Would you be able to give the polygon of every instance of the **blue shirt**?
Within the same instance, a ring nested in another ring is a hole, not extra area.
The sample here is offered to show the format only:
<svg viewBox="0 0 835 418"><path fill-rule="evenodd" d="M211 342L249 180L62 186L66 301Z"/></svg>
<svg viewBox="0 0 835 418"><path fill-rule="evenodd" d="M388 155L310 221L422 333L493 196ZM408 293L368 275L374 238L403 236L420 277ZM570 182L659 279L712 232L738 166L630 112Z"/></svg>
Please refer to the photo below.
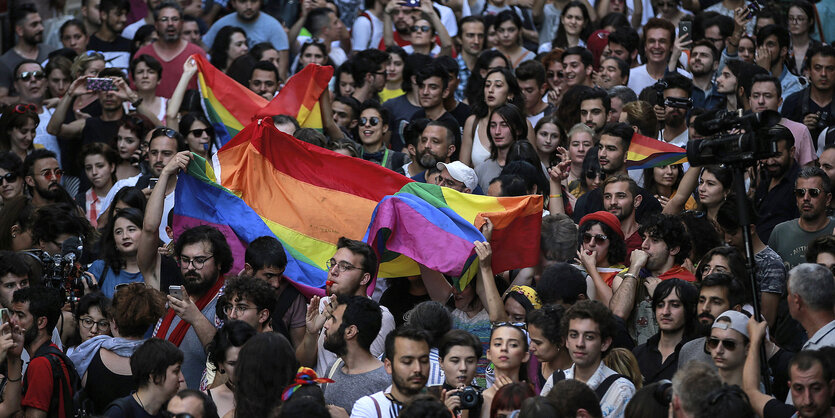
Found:
<svg viewBox="0 0 835 418"><path fill-rule="evenodd" d="M782 72L779 77L781 83L782 91L782 99L785 101L787 97L796 92L801 91L806 85L805 78L802 84L800 78L790 72L784 63Z"/></svg>
<svg viewBox="0 0 835 418"><path fill-rule="evenodd" d="M459 83L455 92L455 96L456 100L460 101L464 101L465 97L464 94L471 72L467 66L460 53L456 58L459 68L459 72L458 76L459 80Z"/></svg>
<svg viewBox="0 0 835 418"><path fill-rule="evenodd" d="M710 87L708 91L704 91L694 85L692 90L691 97L693 101L693 106L702 108L706 110L711 110L723 106L725 99L725 95L718 93L714 82L711 82Z"/></svg>
<svg viewBox="0 0 835 418"><path fill-rule="evenodd" d="M117 275L109 265L106 274L104 274L105 262L102 258L91 264L88 270L96 279L103 293L109 298L113 298L117 284L126 284L140 282L144 282L144 278L141 272L131 273L121 270Z"/></svg>
<svg viewBox="0 0 835 418"><path fill-rule="evenodd" d="M217 20L203 37L204 43L211 47L213 43L218 31L225 26L234 26L242 28L246 32L248 44L250 48L256 44L263 42L270 42L278 51L289 50L289 45L287 36L280 22L268 14L261 12L257 18L252 21L247 22L242 20L237 17L237 13L232 13Z"/></svg>

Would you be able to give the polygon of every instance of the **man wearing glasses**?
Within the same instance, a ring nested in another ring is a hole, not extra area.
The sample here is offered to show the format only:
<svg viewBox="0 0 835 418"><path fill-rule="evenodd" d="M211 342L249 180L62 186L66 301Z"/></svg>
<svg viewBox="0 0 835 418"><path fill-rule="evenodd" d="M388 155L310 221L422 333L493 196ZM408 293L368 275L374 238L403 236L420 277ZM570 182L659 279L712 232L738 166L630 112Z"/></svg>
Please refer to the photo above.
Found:
<svg viewBox="0 0 835 418"><path fill-rule="evenodd" d="M33 4L20 4L14 7L10 8L9 15L10 22L17 38L17 43L0 57L0 103L8 104L17 102L17 98L11 98L14 79L13 69L21 62L27 59L37 62L43 62L48 58L48 54L53 49L42 44L44 28L41 17Z"/></svg>
<svg viewBox="0 0 835 418"><path fill-rule="evenodd" d="M337 252L326 262L327 274L327 292L329 296L321 298L313 295L307 309L306 331L303 342L296 347L296 356L301 366L314 367L318 375L324 376L337 359L337 354L324 349L325 335L322 331L326 321L331 315L336 306L336 298L340 296L369 296L368 290L369 286L373 288L377 273L378 265L376 254L370 246L364 242L341 237L337 243ZM384 350L385 338L395 327L394 317L386 307L381 306L383 316L381 329L371 345L370 351L376 357L380 357Z"/></svg>
<svg viewBox="0 0 835 418"><path fill-rule="evenodd" d="M736 385L742 387L742 376L749 339L747 325L749 318L746 314L733 310L729 310L722 313L713 324L710 334L705 343L705 350L709 352L713 364L717 367L720 380L727 385Z"/></svg>
<svg viewBox="0 0 835 418"><path fill-rule="evenodd" d="M805 255L808 244L817 237L831 234L835 225L832 219L827 216L826 212L832 198L830 190L830 180L822 169L815 167L804 167L799 171L794 190L795 201L800 213L800 217L783 222L774 227L769 240L768 245L778 253L789 268L799 265L805 261Z"/></svg>
<svg viewBox="0 0 835 418"><path fill-rule="evenodd" d="M198 389L206 358L204 347L211 342L216 332L216 305L225 281L225 275L232 266L233 258L230 248L223 234L212 226L202 225L186 230L181 234L174 247L174 253L183 277L182 299L171 295L167 296L169 307L165 315L154 331L153 337L166 339L180 348L184 354L182 369L188 388Z"/></svg>
<svg viewBox="0 0 835 418"><path fill-rule="evenodd" d="M225 305L222 309L229 320L238 320L246 322L258 332L271 331L272 311L276 303L276 295L274 289L265 281L248 275L241 275L234 278L230 278L225 287L224 294Z"/></svg>
<svg viewBox="0 0 835 418"><path fill-rule="evenodd" d="M54 203L64 202L69 197L67 193L63 188L61 184L63 173L59 166L56 154L45 149L36 149L25 158L23 165L23 169L26 176L25 179L26 184L30 191L32 197L31 202L33 206L39 207Z"/></svg>

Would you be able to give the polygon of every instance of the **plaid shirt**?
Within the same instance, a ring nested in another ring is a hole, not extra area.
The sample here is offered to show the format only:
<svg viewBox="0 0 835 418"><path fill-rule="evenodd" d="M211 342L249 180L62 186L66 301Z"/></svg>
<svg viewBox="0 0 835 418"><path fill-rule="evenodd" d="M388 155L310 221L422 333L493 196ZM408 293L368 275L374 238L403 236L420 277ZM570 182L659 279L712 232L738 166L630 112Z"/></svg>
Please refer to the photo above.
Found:
<svg viewBox="0 0 835 418"><path fill-rule="evenodd" d="M456 100L461 101L465 100L464 94L467 84L469 78L471 73L461 55L459 54L456 60L459 66L459 75L458 73L459 82L458 86L455 92L455 96Z"/></svg>

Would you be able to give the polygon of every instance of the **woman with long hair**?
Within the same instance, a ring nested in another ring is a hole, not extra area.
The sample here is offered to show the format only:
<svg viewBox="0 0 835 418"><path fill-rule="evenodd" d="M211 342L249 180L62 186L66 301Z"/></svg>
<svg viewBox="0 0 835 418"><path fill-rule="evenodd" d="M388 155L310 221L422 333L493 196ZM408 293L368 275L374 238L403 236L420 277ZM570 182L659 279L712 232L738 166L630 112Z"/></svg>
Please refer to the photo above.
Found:
<svg viewBox="0 0 835 418"><path fill-rule="evenodd" d="M256 335L256 330L246 322L232 320L226 322L223 327L218 330L208 347L209 361L213 370L217 372L210 388L205 389L206 394L213 400L218 409L218 414L221 418L227 413L235 408L234 397L236 379L235 372L239 357L240 350L247 341Z"/></svg>
<svg viewBox="0 0 835 418"><path fill-rule="evenodd" d="M473 107L473 115L469 116L465 123L460 155L460 160L476 169L492 156L490 139L488 133L490 118L494 110L507 103L511 103L518 109L524 109L524 97L512 70L503 67L488 70L478 97ZM525 120L525 126L532 135L533 129L529 127L530 123ZM528 138L527 131L521 138Z"/></svg>
<svg viewBox="0 0 835 418"><path fill-rule="evenodd" d="M496 49L507 57L511 64L512 68L517 68L522 62L534 59L536 55L533 51L528 50L523 47L522 34L522 21L518 14L511 10L506 10L501 12L496 16L496 20L493 24L497 34L497 42Z"/></svg>
<svg viewBox="0 0 835 418"><path fill-rule="evenodd" d="M160 292L145 286L143 282L121 286L112 299L109 310L110 330L113 336L103 335L94 336L81 344L69 356L81 377L87 393L94 405L94 412L101 413L115 399L128 395L136 389L136 383L132 377L130 359L135 350L145 341L144 334L165 314L166 308L165 296Z"/></svg>
<svg viewBox="0 0 835 418"><path fill-rule="evenodd" d="M598 155L599 147L595 146L588 150L583 160L582 175L580 181L582 195L599 187L606 178L606 174L602 169L599 163Z"/></svg>
<svg viewBox="0 0 835 418"><path fill-rule="evenodd" d="M198 155L207 160L211 158L212 152L217 147L214 129L211 124L202 113L193 113L186 114L182 117L179 123L179 131L184 137L188 145L189 151Z"/></svg>
<svg viewBox="0 0 835 418"><path fill-rule="evenodd" d="M503 169L510 160L508 158L510 149L518 142L526 140L531 132L530 123L522 114L520 109L510 103L505 103L494 108L489 115L487 134L489 142L490 157L474 169L483 191L487 189L491 180L501 174ZM538 163L538 158L529 142L529 148L532 165Z"/></svg>
<svg viewBox="0 0 835 418"><path fill-rule="evenodd" d="M659 202L664 207L675 194L681 182L684 175L684 169L682 164L659 166L648 168L643 170L644 189L653 195ZM690 195L685 206L685 210L692 210L696 208L697 204L694 198Z"/></svg>
<svg viewBox="0 0 835 418"><path fill-rule="evenodd" d="M594 284L595 295L589 295L607 305L612 296L612 282L618 272L624 269L627 252L625 238L617 217L606 211L597 211L584 216L579 223L578 236L579 248L577 252L577 258L584 271Z"/></svg>
<svg viewBox="0 0 835 418"><path fill-rule="evenodd" d="M59 31L60 39L63 47L70 49L80 56L85 53L87 44L89 39L85 24L81 20L75 19L71 19L61 24Z"/></svg>
<svg viewBox="0 0 835 418"><path fill-rule="evenodd" d="M122 120L118 129L115 145L119 157L119 161L116 168L116 176L117 180L128 178L143 173L143 168L142 163L145 159L145 149L143 142L148 132L154 127L152 122L145 116L138 113L129 113Z"/></svg>
<svg viewBox="0 0 835 418"><path fill-rule="evenodd" d="M729 168L716 165L702 167L698 189L699 201L698 210L705 212L710 220L715 221L717 213L720 207L732 192L733 178L733 174Z"/></svg>
<svg viewBox="0 0 835 418"><path fill-rule="evenodd" d="M240 350L236 367L235 407L234 411L230 412L232 417L267 417L282 403L282 399L279 395L283 389L291 383L298 369L298 365L292 345L284 336L276 333L269 332L258 334L248 340Z"/></svg>
<svg viewBox="0 0 835 418"><path fill-rule="evenodd" d="M72 65L72 61L65 57L61 56L56 56L49 60L44 70L47 78L47 98L42 106L49 108L57 105L59 98L66 94L72 80L72 74L71 69Z"/></svg>
<svg viewBox="0 0 835 418"><path fill-rule="evenodd" d="M403 89L405 65L408 55L400 46L388 46L385 51L390 55L385 67L386 73L386 84L380 96L382 102L398 97L406 93Z"/></svg>
<svg viewBox="0 0 835 418"><path fill-rule="evenodd" d="M23 251L33 248L33 240L32 231L33 217L35 209L26 196L18 196L8 199L3 199L3 209L0 213L0 250L13 251Z"/></svg>
<svg viewBox="0 0 835 418"><path fill-rule="evenodd" d="M523 327L507 323L502 323L493 327L490 336L490 343L486 355L493 365L495 371L496 383L482 393L485 405L491 404L491 408L482 408L482 418L495 417L495 413L500 409L506 409L499 406L494 409L494 400L499 401L502 397L498 396L499 388L509 387L513 384L523 382L525 363L529 360L530 354L528 350L528 338L527 333ZM534 395L533 390L529 388L530 396ZM520 399L519 404L525 399ZM529 387L527 383L522 384Z"/></svg>
<svg viewBox="0 0 835 418"><path fill-rule="evenodd" d="M28 104L18 104L7 107L0 118L0 151L6 151L11 152L18 156L21 160L25 160L26 156L34 149L34 141L37 127L40 121L37 111L34 105Z"/></svg>
<svg viewBox="0 0 835 418"><path fill-rule="evenodd" d="M529 312L527 316L527 328L530 334L530 352L537 360L540 366L533 374L529 369L529 379L535 387L536 393L540 392L547 379L555 372L567 369L571 366L572 361L568 352L565 348L565 337L562 333L560 325L561 319L565 312L565 308L560 305L544 305L539 309Z"/></svg>
<svg viewBox="0 0 835 418"><path fill-rule="evenodd" d="M564 147L565 135L564 129L559 124L555 116L552 115L541 118L536 124L534 128L535 142L533 143L543 169L547 176L547 169L554 165L558 162L559 157L557 152L559 148Z"/></svg>
<svg viewBox="0 0 835 418"><path fill-rule="evenodd" d="M114 296L117 287L121 284L143 282L143 277L137 262L137 252L144 216L142 212L136 209L130 208L117 210L109 221L102 234L100 253L101 258L92 263L88 270L96 279L103 293L110 297Z"/></svg>
<svg viewBox="0 0 835 418"><path fill-rule="evenodd" d="M103 201L116 181L115 171L118 161L118 154L114 149L103 143L94 142L83 145L81 152L82 164L85 175L91 185L87 190L81 191L75 196L77 204L85 210L87 219L93 227L98 227L97 221L99 217L106 209L103 205Z"/></svg>
<svg viewBox="0 0 835 418"><path fill-rule="evenodd" d="M590 36L593 31L592 21L589 12L584 3L577 1L570 1L565 6L562 11L560 18L560 24L557 30L556 35L551 44L549 50L553 48L560 48L565 49L576 46L585 46L585 41Z"/></svg>
<svg viewBox="0 0 835 418"><path fill-rule="evenodd" d="M144 109L156 116L155 125L162 125L165 121L166 107L168 99L155 94L162 77L162 65L157 59L147 54L143 54L133 59L130 63L130 75L136 87L135 91L140 98Z"/></svg>
<svg viewBox="0 0 835 418"><path fill-rule="evenodd" d="M241 28L234 26L225 26L218 31L213 44L209 52L211 64L220 70L226 73L231 63L237 58L248 53L247 39L246 32Z"/></svg>
<svg viewBox="0 0 835 418"><path fill-rule="evenodd" d="M788 28L791 40L787 61L787 65L790 71L797 75L802 75L805 68L805 63L807 52L811 49L815 49L821 46L821 42L811 38L811 34L815 32L815 6L807 0L797 0L792 2L787 11L787 15Z"/></svg>
<svg viewBox="0 0 835 418"><path fill-rule="evenodd" d="M464 92L465 102L471 106L478 101L481 94L483 94L483 85L486 77L489 70L500 67L511 68L509 60L500 52L496 50L484 50L479 54L469 78Z"/></svg>

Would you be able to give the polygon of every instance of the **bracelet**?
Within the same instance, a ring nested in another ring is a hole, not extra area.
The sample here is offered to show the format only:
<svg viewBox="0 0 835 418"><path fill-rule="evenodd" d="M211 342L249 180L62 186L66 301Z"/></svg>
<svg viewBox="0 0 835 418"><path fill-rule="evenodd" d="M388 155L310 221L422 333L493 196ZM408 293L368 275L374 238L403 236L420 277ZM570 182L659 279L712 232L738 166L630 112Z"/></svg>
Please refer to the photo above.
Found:
<svg viewBox="0 0 835 418"><path fill-rule="evenodd" d="M637 280L638 278L634 274L630 273L625 273L622 277L625 279L630 277L633 278Z"/></svg>
<svg viewBox="0 0 835 418"><path fill-rule="evenodd" d="M561 198L562 196L562 194L552 194L551 193L550 198Z"/></svg>
<svg viewBox="0 0 835 418"><path fill-rule="evenodd" d="M20 377L16 379L12 379L7 377L7 381L10 382L17 382L21 381L22 377L22 374L21 377Z"/></svg>

